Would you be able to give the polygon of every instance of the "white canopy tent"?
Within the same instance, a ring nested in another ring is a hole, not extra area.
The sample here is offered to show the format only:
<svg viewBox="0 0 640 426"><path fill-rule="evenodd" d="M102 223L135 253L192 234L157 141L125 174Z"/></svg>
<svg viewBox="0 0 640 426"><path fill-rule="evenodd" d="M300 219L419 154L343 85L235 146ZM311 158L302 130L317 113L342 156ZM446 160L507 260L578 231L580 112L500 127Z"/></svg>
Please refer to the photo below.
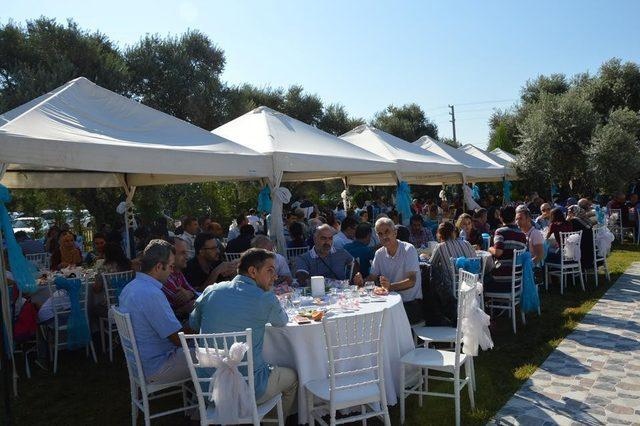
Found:
<svg viewBox="0 0 640 426"><path fill-rule="evenodd" d="M515 163L517 159L518 158L514 155L499 148L497 148L489 152L497 156L510 163Z"/></svg>
<svg viewBox="0 0 640 426"><path fill-rule="evenodd" d="M471 144L467 144L459 148L458 149L481 160L494 165L497 167L504 167L504 178L510 180L517 180L517 175L511 163L496 155L490 152L481 149Z"/></svg>
<svg viewBox="0 0 640 426"><path fill-rule="evenodd" d="M395 185L402 180L412 184L439 184L444 176L450 176L457 179L465 170L465 166L455 161L425 150L404 140L369 125L361 125L339 137L350 143L373 153L378 156L392 160L396 163L395 176L384 174L355 175L349 178L349 184L364 185Z"/></svg>
<svg viewBox="0 0 640 426"><path fill-rule="evenodd" d="M47 187L68 188L129 185L134 186L189 182L195 180L240 179L257 179L272 175L271 161L268 157L171 116L158 111L96 85L85 78L81 77L0 116L0 159L7 165L2 183L12 188L38 188Z"/></svg>
<svg viewBox="0 0 640 426"><path fill-rule="evenodd" d="M257 179L272 176L272 163L269 157L237 144L176 118L153 109L96 85L84 78L77 78L54 90L0 116L0 182L10 188L56 188L123 187L130 207L137 185L145 185L227 179ZM8 294L2 261L0 257L0 289L3 303L2 311L4 320L9 319ZM131 209L127 208L125 214L127 225L131 224Z"/></svg>
<svg viewBox="0 0 640 426"><path fill-rule="evenodd" d="M462 164L465 168L463 172L463 179L458 178L451 180L445 177L443 183L486 182L499 181L503 178L505 171L504 166L492 164L475 157L442 142L434 140L428 136L423 136L413 143L428 151L450 160Z"/></svg>
<svg viewBox="0 0 640 426"><path fill-rule="evenodd" d="M321 130L266 107L261 106L215 129L212 133L226 138L251 149L270 156L273 162L273 174L269 179L272 201L272 217L279 218L282 212L282 204L288 202L288 196L279 187L282 181L317 180L339 178L345 179L359 174L386 173L390 175L395 172L396 166L395 162L379 157L371 152L349 143ZM276 236L279 248L285 248L285 243L281 220L272 220L270 233Z"/></svg>

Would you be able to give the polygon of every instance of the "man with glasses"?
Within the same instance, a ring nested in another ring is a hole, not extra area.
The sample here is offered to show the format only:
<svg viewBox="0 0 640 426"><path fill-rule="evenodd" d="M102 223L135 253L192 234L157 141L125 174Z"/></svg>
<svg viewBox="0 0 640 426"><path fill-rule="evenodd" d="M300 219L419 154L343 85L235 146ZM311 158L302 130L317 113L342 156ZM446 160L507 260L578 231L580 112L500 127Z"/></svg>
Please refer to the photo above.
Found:
<svg viewBox="0 0 640 426"><path fill-rule="evenodd" d="M220 260L220 252L217 241L214 234L210 233L200 233L196 238L194 244L195 256L187 262L184 274L187 280L195 290L201 291L208 286L223 280L225 278L235 276L236 270L237 262L224 262Z"/></svg>
<svg viewBox="0 0 640 426"><path fill-rule="evenodd" d="M135 278L125 286L119 297L119 310L130 315L132 325L145 377L149 383L169 383L189 378L190 374L178 335L180 331L190 333L191 329L184 329L176 317L162 289L163 285L174 270L175 254L174 246L163 240L153 240L145 247L141 260L141 272L137 273Z"/></svg>

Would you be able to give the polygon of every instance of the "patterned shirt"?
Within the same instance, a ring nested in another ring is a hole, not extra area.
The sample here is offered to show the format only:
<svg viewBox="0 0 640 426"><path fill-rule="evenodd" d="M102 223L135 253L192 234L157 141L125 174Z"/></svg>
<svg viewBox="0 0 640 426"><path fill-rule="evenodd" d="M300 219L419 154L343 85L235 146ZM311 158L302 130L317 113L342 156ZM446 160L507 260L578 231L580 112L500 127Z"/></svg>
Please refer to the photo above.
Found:
<svg viewBox="0 0 640 426"><path fill-rule="evenodd" d="M432 233L429 228L422 227L420 232L414 234L410 227L410 233L409 242L417 248L424 246L427 246L428 241L435 241Z"/></svg>
<svg viewBox="0 0 640 426"><path fill-rule="evenodd" d="M197 297L198 292L190 286L185 277L183 273L179 271L174 271L168 278L165 284L163 285L162 290L165 294L169 303L174 310L180 306L176 304L175 299L176 292L180 288L193 292Z"/></svg>
<svg viewBox="0 0 640 426"><path fill-rule="evenodd" d="M493 270L492 274L496 282L510 282L511 280L513 257L513 250L519 250L526 249L527 245L527 239L525 234L514 224L510 224L497 229L494 236L494 247L503 251L500 257L496 256L496 260L500 266Z"/></svg>

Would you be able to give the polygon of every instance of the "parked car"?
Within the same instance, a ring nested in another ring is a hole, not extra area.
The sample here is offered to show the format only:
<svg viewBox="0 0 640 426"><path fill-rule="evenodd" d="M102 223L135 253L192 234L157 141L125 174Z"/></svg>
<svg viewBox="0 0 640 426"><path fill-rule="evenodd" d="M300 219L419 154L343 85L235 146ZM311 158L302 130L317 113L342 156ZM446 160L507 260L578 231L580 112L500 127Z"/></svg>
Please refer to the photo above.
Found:
<svg viewBox="0 0 640 426"><path fill-rule="evenodd" d="M23 231L30 235L33 238L39 238L43 236L49 230L49 225L45 219L41 217L21 217L13 221L12 225L14 233L19 231Z"/></svg>

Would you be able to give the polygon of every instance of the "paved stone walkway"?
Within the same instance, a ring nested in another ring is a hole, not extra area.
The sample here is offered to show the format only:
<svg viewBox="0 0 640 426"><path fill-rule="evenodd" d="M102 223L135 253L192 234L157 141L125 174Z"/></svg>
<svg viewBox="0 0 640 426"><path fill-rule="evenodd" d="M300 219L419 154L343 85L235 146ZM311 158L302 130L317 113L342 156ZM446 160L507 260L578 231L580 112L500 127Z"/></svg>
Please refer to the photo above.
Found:
<svg viewBox="0 0 640 426"><path fill-rule="evenodd" d="M567 336L543 364L500 411L489 425L600 425L627 424L640 425L640 262L636 262L618 280L585 317L573 333Z"/></svg>

